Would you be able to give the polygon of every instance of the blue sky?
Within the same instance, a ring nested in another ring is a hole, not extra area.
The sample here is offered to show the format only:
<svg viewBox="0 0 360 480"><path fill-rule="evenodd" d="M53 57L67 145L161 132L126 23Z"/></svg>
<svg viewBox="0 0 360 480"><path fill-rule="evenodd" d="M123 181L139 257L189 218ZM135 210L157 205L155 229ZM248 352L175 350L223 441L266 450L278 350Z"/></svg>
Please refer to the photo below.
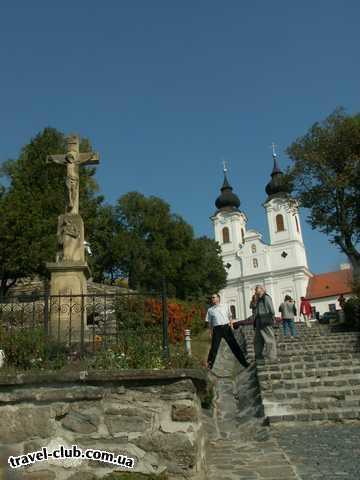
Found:
<svg viewBox="0 0 360 480"><path fill-rule="evenodd" d="M214 202L222 182L221 158L229 161L229 178L249 219L248 227L258 229L266 235L266 221L262 203L265 199L264 185L268 182L272 164L270 144L276 142L282 167L290 163L283 152L291 142L305 133L312 123L324 118L340 104L350 113L359 112L360 42L359 24L360 4L357 0L278 1L202 0L123 0L60 2L2 0L0 10L0 53L1 63L0 86L0 161L17 156L21 147L47 125L68 133L74 131L89 138L102 157L97 176L102 192L111 204L126 191L134 190L162 197L193 226L197 235L214 235L209 217L214 212ZM322 234L313 231L305 223L306 212L302 211L302 222L310 266L314 273L336 269L344 258Z"/></svg>

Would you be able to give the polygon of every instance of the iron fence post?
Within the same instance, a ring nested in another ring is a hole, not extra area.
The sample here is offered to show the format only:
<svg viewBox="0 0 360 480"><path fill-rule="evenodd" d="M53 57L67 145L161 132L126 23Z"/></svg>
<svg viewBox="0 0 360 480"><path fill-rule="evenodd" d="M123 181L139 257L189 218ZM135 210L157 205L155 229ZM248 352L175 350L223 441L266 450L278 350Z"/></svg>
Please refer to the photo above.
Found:
<svg viewBox="0 0 360 480"><path fill-rule="evenodd" d="M48 337L49 333L49 293L46 289L44 297L44 325L45 333Z"/></svg>
<svg viewBox="0 0 360 480"><path fill-rule="evenodd" d="M162 334L163 332L162 339L162 343L163 355L165 359L169 359L170 355L169 349L168 332L168 311L167 302L166 281L164 277L163 276L162 285Z"/></svg>
<svg viewBox="0 0 360 480"><path fill-rule="evenodd" d="M80 356L83 357L84 355L84 343L85 323L85 305L84 294L81 294L81 329L80 348Z"/></svg>

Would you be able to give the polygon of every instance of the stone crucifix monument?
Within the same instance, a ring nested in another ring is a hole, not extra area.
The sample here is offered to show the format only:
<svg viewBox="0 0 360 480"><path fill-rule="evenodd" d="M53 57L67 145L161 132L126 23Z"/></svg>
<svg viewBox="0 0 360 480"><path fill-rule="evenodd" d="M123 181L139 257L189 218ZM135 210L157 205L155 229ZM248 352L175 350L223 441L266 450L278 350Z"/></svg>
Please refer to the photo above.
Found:
<svg viewBox="0 0 360 480"><path fill-rule="evenodd" d="M58 227L57 231L58 249L55 262L46 263L51 275L51 286L50 293L51 297L50 314L50 334L62 341L69 342L77 341L81 334L81 323L83 318L84 334L86 329L86 298L80 296L87 294L87 280L91 274L85 258L84 233L84 224L79 212L79 165L94 165L99 164L99 154L94 152L80 153L79 148L79 136L70 134L67 138L67 152L63 155L56 154L47 156L47 163L53 162L66 166L66 185L67 189L65 213L58 216Z"/></svg>

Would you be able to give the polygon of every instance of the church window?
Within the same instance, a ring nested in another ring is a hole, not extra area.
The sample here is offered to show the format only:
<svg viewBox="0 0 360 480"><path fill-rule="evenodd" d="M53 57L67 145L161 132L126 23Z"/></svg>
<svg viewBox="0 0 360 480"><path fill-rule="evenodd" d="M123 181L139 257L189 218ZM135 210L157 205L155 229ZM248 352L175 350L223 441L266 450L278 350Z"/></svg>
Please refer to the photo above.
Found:
<svg viewBox="0 0 360 480"><path fill-rule="evenodd" d="M295 220L297 232L300 233L298 220L297 216L295 216Z"/></svg>
<svg viewBox="0 0 360 480"><path fill-rule="evenodd" d="M276 214L276 222L277 232L280 232L285 230L284 225L284 219L282 214L278 214L277 216Z"/></svg>
<svg viewBox="0 0 360 480"><path fill-rule="evenodd" d="M230 243L230 238L229 229L228 227L224 227L222 231L223 241L223 243Z"/></svg>
<svg viewBox="0 0 360 480"><path fill-rule="evenodd" d="M230 307L230 311L231 313L232 319L236 319L236 309L235 305L231 305Z"/></svg>
<svg viewBox="0 0 360 480"><path fill-rule="evenodd" d="M256 245L254 244L252 244L251 249L252 253L256 253Z"/></svg>
<svg viewBox="0 0 360 480"><path fill-rule="evenodd" d="M254 268L258 268L258 261L255 257L253 260L253 266Z"/></svg>
<svg viewBox="0 0 360 480"><path fill-rule="evenodd" d="M245 235L244 230L245 229L241 228L241 238L243 245L245 242Z"/></svg>

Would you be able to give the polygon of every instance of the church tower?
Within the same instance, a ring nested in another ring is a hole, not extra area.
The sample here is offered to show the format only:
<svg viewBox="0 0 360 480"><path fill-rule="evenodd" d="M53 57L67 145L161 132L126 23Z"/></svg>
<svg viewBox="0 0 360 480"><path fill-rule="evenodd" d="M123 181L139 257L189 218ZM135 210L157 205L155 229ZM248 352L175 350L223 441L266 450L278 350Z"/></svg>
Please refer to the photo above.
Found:
<svg viewBox="0 0 360 480"><path fill-rule="evenodd" d="M240 275L240 266L239 261L235 261L237 252L242 248L245 242L247 217L240 209L240 199L233 191L227 177L227 170L225 161L223 170L224 176L223 184L220 190L220 194L215 202L216 210L211 219L214 225L215 239L221 246L223 260L228 272L228 280Z"/></svg>
<svg viewBox="0 0 360 480"><path fill-rule="evenodd" d="M270 181L266 186L265 190L268 196L264 204L267 216L270 240L270 245L283 244L284 242L295 241L304 246L301 228L298 206L295 200L291 196L291 187L287 185L284 179L284 175L279 166L276 152L273 144L273 168Z"/></svg>
<svg viewBox="0 0 360 480"><path fill-rule="evenodd" d="M273 145L273 168L270 181L266 186L265 190L268 196L263 205L266 211L269 231L270 243L270 256L271 270L276 273L273 282L274 286L273 291L276 303L279 304L283 299L285 294L289 294L298 302L301 296L305 295L308 279L311 274L309 271L306 253L301 228L298 204L291 196L291 186L286 182L285 177L279 166L276 152Z"/></svg>

